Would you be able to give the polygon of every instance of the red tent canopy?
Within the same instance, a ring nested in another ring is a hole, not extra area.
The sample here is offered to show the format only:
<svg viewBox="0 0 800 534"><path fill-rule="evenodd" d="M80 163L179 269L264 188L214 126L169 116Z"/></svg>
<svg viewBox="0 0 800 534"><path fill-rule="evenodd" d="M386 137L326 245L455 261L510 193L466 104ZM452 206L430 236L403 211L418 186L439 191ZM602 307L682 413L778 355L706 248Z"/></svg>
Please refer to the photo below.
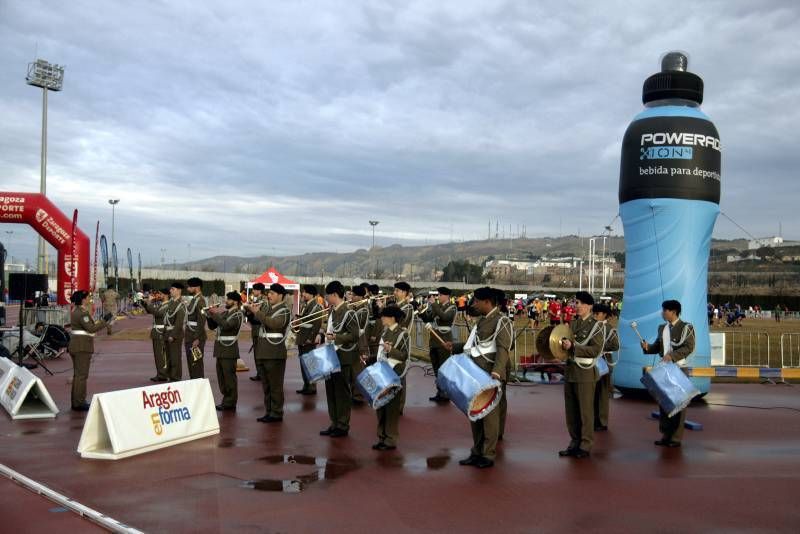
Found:
<svg viewBox="0 0 800 534"><path fill-rule="evenodd" d="M300 290L300 284L286 277L273 268L269 268L269 269L256 278L247 283L247 287L250 288L256 283L262 283L267 287L274 283L278 283L284 286L288 290Z"/></svg>

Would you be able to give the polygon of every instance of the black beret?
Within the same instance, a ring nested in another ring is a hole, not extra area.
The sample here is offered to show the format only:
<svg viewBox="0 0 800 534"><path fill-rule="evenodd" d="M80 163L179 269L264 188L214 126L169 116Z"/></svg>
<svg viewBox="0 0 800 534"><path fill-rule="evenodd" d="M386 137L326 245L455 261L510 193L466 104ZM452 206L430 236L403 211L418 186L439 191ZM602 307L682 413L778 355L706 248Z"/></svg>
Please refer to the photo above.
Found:
<svg viewBox="0 0 800 534"><path fill-rule="evenodd" d="M411 291L411 287L407 282L401 281L394 284L394 288L398 289L402 291L409 292Z"/></svg>
<svg viewBox="0 0 800 534"><path fill-rule="evenodd" d="M579 291L575 294L575 298L580 302L584 304L590 305L594 305L595 301L591 294L585 291Z"/></svg>
<svg viewBox="0 0 800 534"><path fill-rule="evenodd" d="M181 290L181 291L185 289L185 285L180 282L175 282L171 284L170 288L175 288Z"/></svg>
<svg viewBox="0 0 800 534"><path fill-rule="evenodd" d="M487 286L476 289L474 293L474 299L479 300L488 300L497 305L497 300L498 294L494 289Z"/></svg>
<svg viewBox="0 0 800 534"><path fill-rule="evenodd" d="M302 291L307 293L315 297L318 293L316 286L311 284L307 284L302 286Z"/></svg>
<svg viewBox="0 0 800 534"><path fill-rule="evenodd" d="M442 286L442 287L437 288L437 292L442 295L446 295L450 296L452 293L450 289L446 287Z"/></svg>
<svg viewBox="0 0 800 534"><path fill-rule="evenodd" d="M354 295L362 297L366 296L367 292L366 288L360 285L356 286L353 286L352 291Z"/></svg>
<svg viewBox="0 0 800 534"><path fill-rule="evenodd" d="M242 298L240 294L237 292L233 291L226 293L226 298L240 303L242 302Z"/></svg>
<svg viewBox="0 0 800 534"><path fill-rule="evenodd" d="M169 288L162 288L159 292L163 294L168 294L169 292Z"/></svg>
<svg viewBox="0 0 800 534"><path fill-rule="evenodd" d="M79 305L89 294L86 290L78 290L71 293L70 299L73 304Z"/></svg>
<svg viewBox="0 0 800 534"><path fill-rule="evenodd" d="M203 282L200 278L196 277L192 277L187 280L187 286L190 287L202 287Z"/></svg>
<svg viewBox="0 0 800 534"><path fill-rule="evenodd" d="M595 313L603 313L607 315L611 315L611 308L606 304L602 303L598 303L598 304L593 305L592 312Z"/></svg>
<svg viewBox="0 0 800 534"><path fill-rule="evenodd" d="M253 283L252 289L255 290L264 291L266 288L264 284L259 282L254 284Z"/></svg>
<svg viewBox="0 0 800 534"><path fill-rule="evenodd" d="M402 321L405 317L405 313L401 309L396 306L392 305L393 306L388 306L382 309L380 315L382 317L392 317L398 322Z"/></svg>
<svg viewBox="0 0 800 534"><path fill-rule="evenodd" d="M370 284L368 289L371 294L376 295L380 293L380 287L376 284Z"/></svg>
<svg viewBox="0 0 800 534"><path fill-rule="evenodd" d="M274 283L270 285L269 290L275 293L282 295L286 295L287 292L284 286L278 283Z"/></svg>

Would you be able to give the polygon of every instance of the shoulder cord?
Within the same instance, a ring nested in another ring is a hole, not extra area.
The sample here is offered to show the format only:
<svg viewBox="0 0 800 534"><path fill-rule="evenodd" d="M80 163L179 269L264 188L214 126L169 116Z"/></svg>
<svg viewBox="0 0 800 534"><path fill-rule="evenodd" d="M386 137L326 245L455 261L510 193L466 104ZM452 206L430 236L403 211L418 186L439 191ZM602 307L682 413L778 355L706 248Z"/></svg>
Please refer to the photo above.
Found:
<svg viewBox="0 0 800 534"><path fill-rule="evenodd" d="M189 316L193 314L196 310L198 304L199 298L198 296L194 296L190 301L190 305L186 307L186 327L189 331L194 332L200 327L199 322L202 317L199 317L198 318L198 325L194 327L188 324L189 322ZM199 314L202 316L202 312Z"/></svg>
<svg viewBox="0 0 800 534"><path fill-rule="evenodd" d="M613 352L604 350L607 343L614 337L618 337L616 329L612 328L608 328L608 334L604 336L603 352L602 350L600 354L608 354L612 356ZM615 362L610 358L607 359L607 362L610 367L616 366L619 361L619 354ZM603 326L608 327L607 323Z"/></svg>
<svg viewBox="0 0 800 534"><path fill-rule="evenodd" d="M269 344L277 346L285 342L288 336L289 328L289 323L287 323L287 327L284 329L284 333L282 338L278 341L274 341L268 337L264 338ZM284 307L273 313L270 317L271 319L275 318L279 315L288 314L289 312L288 308ZM265 330L266 328L263 322L259 327Z"/></svg>
<svg viewBox="0 0 800 534"><path fill-rule="evenodd" d="M333 310L329 315L328 328L330 331L330 333L337 334L341 332L350 318L352 317L354 313L353 310L347 310L341 322L337 325L333 325ZM354 350L358 345L358 340L351 345L339 347L340 349L348 352ZM358 327L358 321L356 317L356 322Z"/></svg>
<svg viewBox="0 0 800 534"><path fill-rule="evenodd" d="M581 342L574 341L574 344L580 346L586 346L590 342L603 326L604 323L598 322L596 321L593 326L586 338ZM576 361L573 355L573 360L578 367L584 370L588 370L594 368L596 364L596 358L593 358L592 364L588 365L583 365ZM603 346L605 343L605 335L603 332ZM602 346L601 348L600 354L602 354Z"/></svg>
<svg viewBox="0 0 800 534"><path fill-rule="evenodd" d="M171 314L168 309L165 313L163 321L164 326L167 327L174 326L170 319L176 316L178 312L181 308L185 309L185 305L182 301L179 304Z"/></svg>
<svg viewBox="0 0 800 534"><path fill-rule="evenodd" d="M228 318L232 317L239 316L239 325L236 336L234 340L229 342L225 342L220 340L221 334L221 326L219 326L215 329L217 340L221 345L225 347L229 347L236 343L241 332L244 322L244 317L243 313L239 309Z"/></svg>

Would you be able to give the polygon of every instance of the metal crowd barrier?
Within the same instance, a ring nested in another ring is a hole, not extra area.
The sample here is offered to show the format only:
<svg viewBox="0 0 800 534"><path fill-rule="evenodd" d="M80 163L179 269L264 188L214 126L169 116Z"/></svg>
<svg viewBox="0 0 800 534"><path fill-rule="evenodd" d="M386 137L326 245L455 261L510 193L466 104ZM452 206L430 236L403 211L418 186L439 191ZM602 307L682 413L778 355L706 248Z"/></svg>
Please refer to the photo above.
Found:
<svg viewBox="0 0 800 534"><path fill-rule="evenodd" d="M780 338L781 354L781 367L786 368L793 368L800 367L800 333L783 333Z"/></svg>
<svg viewBox="0 0 800 534"><path fill-rule="evenodd" d="M23 308L23 325L26 326L34 325L38 322L62 326L70 323L70 310L69 306L46 306L48 307L30 308Z"/></svg>
<svg viewBox="0 0 800 534"><path fill-rule="evenodd" d="M770 367L770 335L766 332L758 332L735 330L724 330L725 338L725 365L739 367Z"/></svg>

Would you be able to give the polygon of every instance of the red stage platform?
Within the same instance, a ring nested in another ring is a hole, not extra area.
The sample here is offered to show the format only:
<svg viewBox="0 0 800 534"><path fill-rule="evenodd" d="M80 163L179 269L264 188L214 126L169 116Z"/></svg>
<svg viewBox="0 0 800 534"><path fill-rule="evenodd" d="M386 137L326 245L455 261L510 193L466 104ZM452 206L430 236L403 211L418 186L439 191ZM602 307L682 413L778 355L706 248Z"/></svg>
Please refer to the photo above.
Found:
<svg viewBox="0 0 800 534"><path fill-rule="evenodd" d="M800 511L796 504L800 482L800 390L788 386L715 384L705 404L690 407L689 418L704 424L703 432L687 432L683 449L656 448L657 423L648 417L655 404L641 400L613 400L609 433L598 434L591 460L560 459L555 453L569 442L563 419L562 387L555 385L525 385L509 387L509 422L495 468L484 470L457 465L468 454L471 438L467 419L451 405L435 406L426 399L433 393L433 380L420 369L410 370L408 401L397 452L375 452L375 415L368 406L354 410L350 437L336 440L317 436L328 423L323 387L317 397L302 397L294 393L301 383L297 359L292 357L287 368L285 422L278 426L255 422L264 413L260 385L247 379L252 372L239 374L239 411L220 415L221 435L118 461L84 460L75 453L85 415L68 411L71 374L69 358L51 363L55 377L42 377L63 413L51 421L13 421L0 414L1 463L81 503L146 532L211 532L234 531L299 532L390 532L419 531L442 532L663 532L798 531ZM149 341L122 341L99 335L89 383L90 393L148 385L154 371ZM96 531L93 525L5 479L0 479L0 513L6 532ZM208 356L205 369L218 399L213 360ZM146 318L122 320L119 327L143 328ZM248 363L253 363L244 342L241 351Z"/></svg>

